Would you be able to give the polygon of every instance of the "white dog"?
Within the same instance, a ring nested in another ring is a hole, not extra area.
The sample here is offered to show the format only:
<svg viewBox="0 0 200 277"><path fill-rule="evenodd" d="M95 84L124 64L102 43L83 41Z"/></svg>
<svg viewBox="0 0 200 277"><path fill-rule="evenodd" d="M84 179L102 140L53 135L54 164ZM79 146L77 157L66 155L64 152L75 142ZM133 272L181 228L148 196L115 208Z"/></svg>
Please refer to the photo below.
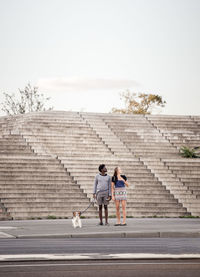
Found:
<svg viewBox="0 0 200 277"><path fill-rule="evenodd" d="M74 228L80 227L81 228L82 227L81 218L80 220L81 212L73 212L72 224Z"/></svg>

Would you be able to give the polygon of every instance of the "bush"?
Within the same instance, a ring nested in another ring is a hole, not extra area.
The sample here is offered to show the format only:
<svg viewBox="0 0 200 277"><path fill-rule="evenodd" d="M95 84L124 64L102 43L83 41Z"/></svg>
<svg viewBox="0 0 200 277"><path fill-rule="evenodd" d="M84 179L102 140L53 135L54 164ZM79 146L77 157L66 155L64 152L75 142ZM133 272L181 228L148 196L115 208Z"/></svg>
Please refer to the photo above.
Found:
<svg viewBox="0 0 200 277"><path fill-rule="evenodd" d="M199 153L197 153L197 150L200 149L200 147L198 147L190 148L186 146L183 146L180 148L180 152L181 156L185 157L186 158L200 158L199 154L198 156Z"/></svg>

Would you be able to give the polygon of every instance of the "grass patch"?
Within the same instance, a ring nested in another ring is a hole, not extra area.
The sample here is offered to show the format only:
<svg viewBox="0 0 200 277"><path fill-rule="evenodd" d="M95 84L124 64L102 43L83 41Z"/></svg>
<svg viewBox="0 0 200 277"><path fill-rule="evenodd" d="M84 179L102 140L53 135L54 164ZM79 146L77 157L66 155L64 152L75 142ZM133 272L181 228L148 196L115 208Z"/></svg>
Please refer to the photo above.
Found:
<svg viewBox="0 0 200 277"><path fill-rule="evenodd" d="M49 219L57 219L57 217L53 215L50 215L46 218Z"/></svg>
<svg viewBox="0 0 200 277"><path fill-rule="evenodd" d="M116 218L116 215L110 215L109 218Z"/></svg>
<svg viewBox="0 0 200 277"><path fill-rule="evenodd" d="M199 216L186 215L185 216L181 216L178 218L199 218Z"/></svg>

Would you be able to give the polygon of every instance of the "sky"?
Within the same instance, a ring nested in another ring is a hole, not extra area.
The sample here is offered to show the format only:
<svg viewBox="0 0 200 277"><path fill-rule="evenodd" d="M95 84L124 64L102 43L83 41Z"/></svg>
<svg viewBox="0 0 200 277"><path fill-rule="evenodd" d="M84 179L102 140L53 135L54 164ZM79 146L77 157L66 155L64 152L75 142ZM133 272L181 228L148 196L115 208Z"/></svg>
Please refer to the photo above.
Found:
<svg viewBox="0 0 200 277"><path fill-rule="evenodd" d="M48 106L53 106L55 110L64 110L94 112L110 112L113 107L120 108L124 106L119 94L127 89L135 93L151 93L161 95L167 103L165 107L154 112L163 114L192 115L200 115L200 0L0 0L0 104L3 100L3 92L18 94L18 88L22 89L29 83L34 86L38 86L40 92L51 98Z"/></svg>

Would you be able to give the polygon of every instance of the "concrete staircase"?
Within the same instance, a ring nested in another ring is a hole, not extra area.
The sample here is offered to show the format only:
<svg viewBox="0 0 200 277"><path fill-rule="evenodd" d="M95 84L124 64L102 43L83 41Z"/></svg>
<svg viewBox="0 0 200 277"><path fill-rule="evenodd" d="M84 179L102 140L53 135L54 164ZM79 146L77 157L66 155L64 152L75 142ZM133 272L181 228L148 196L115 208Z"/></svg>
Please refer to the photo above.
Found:
<svg viewBox="0 0 200 277"><path fill-rule="evenodd" d="M174 196L187 210L188 212L194 216L199 216L200 214L200 202L197 198L197 195L191 190L190 190L188 186L186 186L182 179L174 172L175 167L174 166L176 165L170 167L168 163L175 162L179 162L179 164L176 168L180 169L180 159L175 159L177 160L172 159L150 158L144 158L143 161L144 163L158 179Z"/></svg>
<svg viewBox="0 0 200 277"><path fill-rule="evenodd" d="M19 131L34 150L37 154L50 154L58 156L74 157L78 157L82 155L82 150L88 157L94 157L94 155L103 157L107 155L109 156L113 154L108 148L89 126L87 126L78 113L68 112L47 112L43 114L38 113L25 118L26 119L19 127Z"/></svg>
<svg viewBox="0 0 200 277"><path fill-rule="evenodd" d="M134 154L139 157L146 156L158 157L162 156L173 157L177 156L178 151L157 129L153 127L151 123L145 116L141 115L125 115L111 114L113 115L107 114L109 115L102 115L103 119L107 125L115 134L117 136L123 141Z"/></svg>
<svg viewBox="0 0 200 277"><path fill-rule="evenodd" d="M23 135L12 135L11 132L18 132L16 124L10 132L10 135L3 135L0 141L0 169L0 196L1 202L0 211L1 219L8 218L19 219L42 218L56 217L59 218L71 218L74 210L81 210L90 204L89 200L79 186L74 182L69 174L59 160L52 156L46 154L42 155L34 153L34 149L27 142L23 137ZM96 207L92 207L84 214L93 218L96 214ZM7 134L9 130L5 130ZM18 123L20 128L21 124ZM8 127L12 129L12 126Z"/></svg>
<svg viewBox="0 0 200 277"><path fill-rule="evenodd" d="M191 147L200 146L200 129L198 123L199 117L183 116L178 116L156 115L146 115L147 119L152 123L155 128L159 130L161 134L167 138L173 146L175 146L178 150L182 146L187 146Z"/></svg>
<svg viewBox="0 0 200 277"><path fill-rule="evenodd" d="M92 113L80 113L80 115L86 123L92 129L93 129L96 134L102 141L111 151L114 155L114 156L122 158L122 157L127 158L131 158L134 156L133 155L126 146L120 139L119 137L114 134L107 124L103 121L103 117L100 116Z"/></svg>
<svg viewBox="0 0 200 277"><path fill-rule="evenodd" d="M96 132L99 137L104 141L111 151L113 151L115 156L121 158L112 162L112 169L119 164L128 175L130 183L136 185L128 189L129 193L128 206L132 209L128 211L130 216L174 216L186 214L187 210L183 208L181 203L176 199L174 197L158 179L144 163L131 152L131 148L127 141L122 142L123 138L116 135L113 131L119 127L118 123L124 117L116 116L87 113L82 113L81 115ZM110 120L108 126L107 121L108 116ZM147 212L146 207L150 207ZM162 204L160 200L162 197ZM115 128L112 128L114 124ZM137 197L137 202L135 198L135 197ZM111 166L111 164L107 163Z"/></svg>
<svg viewBox="0 0 200 277"><path fill-rule="evenodd" d="M116 134L134 154L140 157L140 161L142 161L147 167L162 184L187 210L187 212L191 213L194 215L200 215L200 207L197 192L200 185L199 179L196 184L195 190L191 190L185 186L185 182L180 178L178 178L177 174L166 164L165 159L168 159L168 161L172 161L176 158L177 167L181 169L182 162L188 163L186 160L181 158L175 146L170 142L169 138L160 132L151 122L146 116L140 116L128 115L125 117L121 115L102 115L106 123ZM131 130L134 130L133 125L135 124L135 133L137 132L137 128L142 128L143 135L139 137L143 137L137 140L140 141L139 146L136 142L138 134L132 134ZM196 178L195 172L190 172L187 181L192 181L191 177ZM145 146L145 144L149 145L147 149ZM144 122L146 117L146 121L149 123ZM198 160L197 162L199 165L200 163ZM153 139L149 139L150 136ZM168 154L165 152L168 151ZM134 123L130 122L134 121Z"/></svg>
<svg viewBox="0 0 200 277"><path fill-rule="evenodd" d="M192 138L196 145L200 140L198 128L200 117L176 117L176 122L183 123L181 128L176 132L180 136L175 136L174 116L154 116L102 114L53 111L26 114L22 116L0 118L0 216L10 218L46 218L50 216L63 217L71 217L73 210L84 210L91 202L94 178L98 171L99 163L106 163L110 175L113 175L113 171L116 166L120 166L128 178L130 185L128 192L127 215L136 217L149 216L164 216L173 217L189 215L200 215L200 201L199 197L200 185L199 173L200 160L190 160L181 158L177 151L185 137ZM97 206L92 206L84 215L88 217L97 217ZM109 206L109 215L115 215L115 210L112 200ZM167 120L167 127L164 125Z"/></svg>
<svg viewBox="0 0 200 277"><path fill-rule="evenodd" d="M0 170L0 198L10 215L15 219L47 218L50 216L55 216L58 218L71 218L73 210L82 210L82 206L89 206L89 200L79 187L72 179L58 160L48 157L37 156L28 157L22 156L9 157L5 156L1 157ZM92 207L86 216L95 216L95 209Z"/></svg>

